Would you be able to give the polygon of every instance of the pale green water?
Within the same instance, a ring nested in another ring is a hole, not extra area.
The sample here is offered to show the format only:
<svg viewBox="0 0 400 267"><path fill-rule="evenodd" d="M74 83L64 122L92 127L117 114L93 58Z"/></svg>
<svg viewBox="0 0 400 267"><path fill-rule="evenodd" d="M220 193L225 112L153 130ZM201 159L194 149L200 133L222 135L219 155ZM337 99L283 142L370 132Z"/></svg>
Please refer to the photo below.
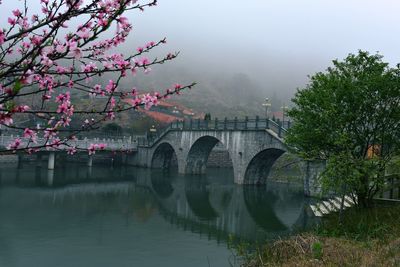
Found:
<svg viewBox="0 0 400 267"><path fill-rule="evenodd" d="M231 252L227 246L227 239L231 235L249 240L262 240L288 234L295 229L301 229L306 224L308 219L304 211L305 200L302 195L301 188L280 184L272 184L259 188L233 185L233 175L231 170L209 170L206 176L184 176L172 173L166 174L160 171L123 167L95 166L90 169L84 165L68 164L63 168L57 168L53 171L30 164L24 164L20 167L9 165L1 165L0 180L0 266L100 266L192 266L230 266L228 261L235 262Z"/></svg>

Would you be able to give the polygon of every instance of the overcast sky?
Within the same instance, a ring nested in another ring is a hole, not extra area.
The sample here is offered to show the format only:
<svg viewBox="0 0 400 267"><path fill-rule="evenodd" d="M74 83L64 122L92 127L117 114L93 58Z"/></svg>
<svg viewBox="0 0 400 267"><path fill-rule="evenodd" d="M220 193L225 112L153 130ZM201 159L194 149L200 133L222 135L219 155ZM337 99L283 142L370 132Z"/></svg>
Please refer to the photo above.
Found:
<svg viewBox="0 0 400 267"><path fill-rule="evenodd" d="M349 52L355 52L359 49L382 53L387 61L394 63L400 62L400 15L400 1L392 0L251 0L244 1L226 0L213 1L209 0L198 1L192 0L160 0L157 7L149 9L139 16L134 16L136 38L153 39L162 36L168 37L170 50L181 50L180 61L202 66L207 65L231 71L248 73L268 88L268 84L274 84L284 90L293 91L307 82L307 75L325 69L330 63L332 59L345 57Z"/></svg>
<svg viewBox="0 0 400 267"><path fill-rule="evenodd" d="M168 50L181 51L180 58L173 64L187 66L197 72L208 71L233 73L246 73L269 91L274 90L291 94L299 87L304 86L307 81L307 75L326 69L332 59L345 57L350 52L355 53L359 49L382 53L387 61L393 64L400 62L400 15L400 1L396 0L249 0L245 1L227 0L160 0L157 7L149 8L144 12L133 12L128 15L136 28L125 47L134 48L148 40L157 40L163 37L168 37ZM16 0L3 0L2 8L8 13L16 6ZM39 0L29 0L37 9Z"/></svg>

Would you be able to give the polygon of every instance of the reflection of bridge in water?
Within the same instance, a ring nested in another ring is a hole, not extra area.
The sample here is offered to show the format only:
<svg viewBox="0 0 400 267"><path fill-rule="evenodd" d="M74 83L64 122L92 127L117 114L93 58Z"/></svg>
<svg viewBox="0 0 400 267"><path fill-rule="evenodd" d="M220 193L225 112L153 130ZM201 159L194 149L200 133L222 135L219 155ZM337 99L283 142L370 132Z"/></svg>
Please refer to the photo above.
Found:
<svg viewBox="0 0 400 267"><path fill-rule="evenodd" d="M301 189L282 184L270 184L261 187L241 186L234 185L221 179L220 173L210 173L206 176L180 176L159 171L127 168L110 169L106 168L96 168L91 171L86 167L79 168L68 168L57 176L53 171L42 168L36 168L35 177L29 176L27 171L21 169L16 174L15 182L21 186L29 186L29 190L40 194L42 203L48 201L54 205L73 205L69 203L78 201L88 205L88 200L97 195L107 196L107 198L122 197L121 203L125 210L131 210L131 214L147 214L154 217L154 211L158 211L166 221L184 230L188 230L218 240L226 240L231 235L246 239L271 238L289 233L298 228L302 228L307 224L306 205ZM139 205L133 204L138 197L146 202ZM12 183L9 178L2 181L2 186ZM153 212L146 210L149 206L153 208Z"/></svg>

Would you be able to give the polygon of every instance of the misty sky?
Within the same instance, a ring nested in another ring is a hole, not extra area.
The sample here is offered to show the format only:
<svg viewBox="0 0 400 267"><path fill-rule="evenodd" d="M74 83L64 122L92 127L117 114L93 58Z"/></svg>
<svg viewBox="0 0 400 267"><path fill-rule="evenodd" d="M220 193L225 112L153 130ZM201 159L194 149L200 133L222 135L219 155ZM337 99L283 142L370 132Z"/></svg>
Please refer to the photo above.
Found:
<svg viewBox="0 0 400 267"><path fill-rule="evenodd" d="M149 40L158 40L163 37L168 37L167 50L181 51L181 55L171 66L184 66L196 73L208 72L243 73L247 74L268 92L276 91L281 95L290 97L297 88L306 85L307 75L323 70L329 65L332 59L345 57L350 52L355 53L359 49L382 53L391 64L400 62L400 39L399 35L400 15L400 1L394 0L260 0L235 1L221 0L216 1L208 0L160 0L157 7L149 8L144 12L132 12L129 16L134 25L134 31L124 48L134 48ZM14 0L3 0L3 13L10 14L12 9L23 2ZM28 0L38 9L38 0Z"/></svg>
<svg viewBox="0 0 400 267"><path fill-rule="evenodd" d="M399 35L400 15L400 1L392 0L285 0L255 0L239 1L217 0L190 1L176 0L160 0L157 7L149 9L141 15L134 17L136 38L153 39L162 36L168 37L170 50L181 50L181 57L178 62L190 63L193 68L206 66L233 72L243 72L249 74L269 90L273 87L280 91L294 92L296 88L305 85L308 75L326 68L332 59L345 57L349 52L355 52L359 49L382 53L390 64L400 62L400 39Z"/></svg>

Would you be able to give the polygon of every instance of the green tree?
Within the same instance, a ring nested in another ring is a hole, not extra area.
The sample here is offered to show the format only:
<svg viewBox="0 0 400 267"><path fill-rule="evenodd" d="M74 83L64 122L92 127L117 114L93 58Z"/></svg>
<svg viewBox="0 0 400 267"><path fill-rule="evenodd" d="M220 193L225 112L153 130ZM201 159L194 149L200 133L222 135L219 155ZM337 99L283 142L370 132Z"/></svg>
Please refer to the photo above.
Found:
<svg viewBox="0 0 400 267"><path fill-rule="evenodd" d="M370 201L383 185L386 166L399 148L400 126L400 66L392 67L382 60L382 56L378 54L372 55L361 50L357 54L350 54L342 61L334 60L333 65L324 72L320 72L310 77L310 81L306 88L298 90L293 100L295 106L288 113L294 123L286 138L287 143L303 158L310 160L318 159L327 160L327 167L321 179L325 189L343 193L355 193L363 206L368 206ZM371 153L373 148L375 153Z"/></svg>

